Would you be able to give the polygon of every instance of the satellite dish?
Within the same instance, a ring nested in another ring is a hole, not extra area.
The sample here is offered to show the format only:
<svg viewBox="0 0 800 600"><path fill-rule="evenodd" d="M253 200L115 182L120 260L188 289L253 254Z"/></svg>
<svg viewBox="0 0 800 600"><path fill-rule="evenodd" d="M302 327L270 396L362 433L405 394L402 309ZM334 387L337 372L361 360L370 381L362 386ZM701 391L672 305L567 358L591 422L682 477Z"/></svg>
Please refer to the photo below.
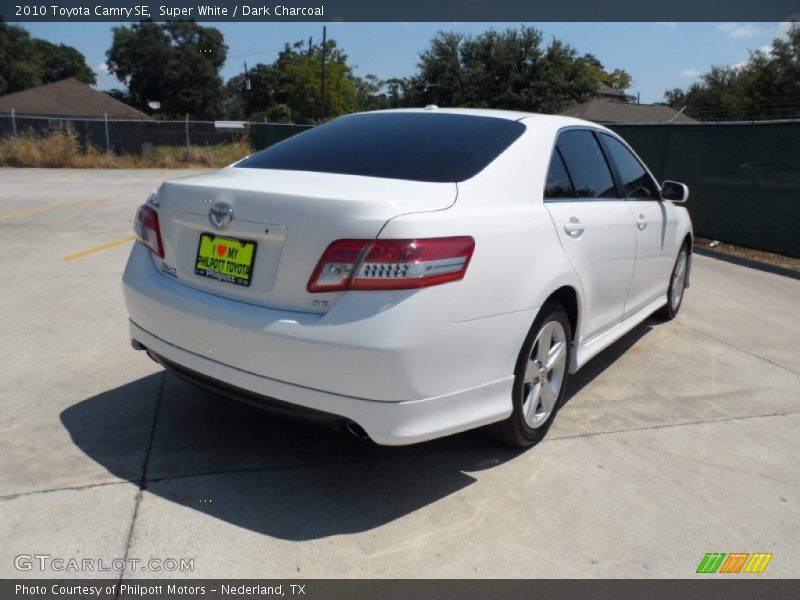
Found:
<svg viewBox="0 0 800 600"><path fill-rule="evenodd" d="M149 101L148 103L148 107L153 110L159 110L161 107L161 103L158 101Z"/></svg>

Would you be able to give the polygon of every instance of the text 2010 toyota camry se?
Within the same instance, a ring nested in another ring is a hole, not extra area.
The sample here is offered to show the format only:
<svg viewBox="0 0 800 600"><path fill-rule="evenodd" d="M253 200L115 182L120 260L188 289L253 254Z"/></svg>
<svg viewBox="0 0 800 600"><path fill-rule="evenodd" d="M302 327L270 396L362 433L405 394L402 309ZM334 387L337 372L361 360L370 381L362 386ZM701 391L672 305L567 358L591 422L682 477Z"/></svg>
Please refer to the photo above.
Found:
<svg viewBox="0 0 800 600"><path fill-rule="evenodd" d="M607 128L572 118L487 110L451 110L430 108L355 114L306 131L219 171L166 182L138 210L134 225L137 235L123 278L133 344L176 374L206 388L280 412L338 425L382 444L409 444L488 424L501 439L521 447L541 441L563 401L567 376L654 312L671 319L680 307L690 268L692 236L685 185L669 181L659 185L626 143Z"/></svg>

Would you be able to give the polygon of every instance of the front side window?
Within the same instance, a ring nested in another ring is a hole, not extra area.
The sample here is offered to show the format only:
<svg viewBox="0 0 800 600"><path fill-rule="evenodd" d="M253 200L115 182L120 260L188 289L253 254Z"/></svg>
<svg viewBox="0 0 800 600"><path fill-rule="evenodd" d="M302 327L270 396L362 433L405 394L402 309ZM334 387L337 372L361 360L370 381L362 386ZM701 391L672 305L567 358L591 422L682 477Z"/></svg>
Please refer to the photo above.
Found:
<svg viewBox="0 0 800 600"><path fill-rule="evenodd" d="M607 162L600 146L593 133L588 130L569 130L558 135L557 148L563 159L566 169L570 176L575 190L575 196L579 198L617 198L617 190Z"/></svg>
<svg viewBox="0 0 800 600"><path fill-rule="evenodd" d="M639 161L624 144L615 138L606 134L602 134L604 143L611 159L617 168L626 198L659 199L658 187Z"/></svg>

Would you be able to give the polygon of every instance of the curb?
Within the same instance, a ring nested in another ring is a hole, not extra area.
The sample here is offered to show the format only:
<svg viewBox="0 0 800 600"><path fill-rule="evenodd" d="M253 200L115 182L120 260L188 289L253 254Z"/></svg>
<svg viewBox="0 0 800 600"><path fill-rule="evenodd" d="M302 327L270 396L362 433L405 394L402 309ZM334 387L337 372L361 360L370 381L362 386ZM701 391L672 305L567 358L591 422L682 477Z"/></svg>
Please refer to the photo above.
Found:
<svg viewBox="0 0 800 600"><path fill-rule="evenodd" d="M694 247L692 252L705 256L721 260L726 262L775 274L795 279L800 281L800 271L795 270L785 267L778 266L732 255L706 248Z"/></svg>

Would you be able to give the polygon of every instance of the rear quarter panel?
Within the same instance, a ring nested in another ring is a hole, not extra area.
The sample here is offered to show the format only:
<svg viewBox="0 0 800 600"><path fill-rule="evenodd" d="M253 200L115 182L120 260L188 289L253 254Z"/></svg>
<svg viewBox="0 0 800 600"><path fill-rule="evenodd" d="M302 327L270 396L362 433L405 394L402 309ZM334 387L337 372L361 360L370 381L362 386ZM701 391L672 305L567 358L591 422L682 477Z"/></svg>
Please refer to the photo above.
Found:
<svg viewBox="0 0 800 600"><path fill-rule="evenodd" d="M529 125L522 137L483 171L471 179L458 184L458 196L454 205L446 210L405 215L389 220L379 237L392 238L470 235L475 238L475 250L450 315L452 321L461 322L509 313L538 309L553 291L564 285L572 286L582 296L579 283L563 252L551 219L543 203L543 188L555 131L553 126Z"/></svg>

